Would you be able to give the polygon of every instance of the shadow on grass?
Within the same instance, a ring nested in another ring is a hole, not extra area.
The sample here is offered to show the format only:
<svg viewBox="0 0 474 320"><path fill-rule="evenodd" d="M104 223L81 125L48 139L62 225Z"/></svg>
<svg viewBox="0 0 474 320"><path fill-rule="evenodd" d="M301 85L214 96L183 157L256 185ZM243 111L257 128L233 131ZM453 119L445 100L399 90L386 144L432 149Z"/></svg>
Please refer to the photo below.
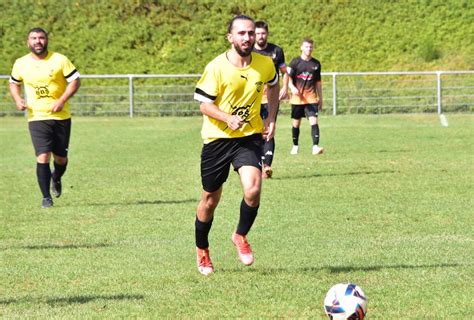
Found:
<svg viewBox="0 0 474 320"><path fill-rule="evenodd" d="M4 250L13 249L39 250L56 249L93 249L100 248L109 247L112 245L105 243L99 243L95 244L51 244L29 245L20 246L4 247L0 247L0 251Z"/></svg>
<svg viewBox="0 0 474 320"><path fill-rule="evenodd" d="M117 301L126 300L144 300L144 295L119 294L117 295L85 295L66 297L56 297L44 299L40 298L36 298L28 297L16 299L0 299L0 305L4 305L24 303L46 303L52 306L64 305L79 304L84 304L95 301L100 300L113 300Z"/></svg>
<svg viewBox="0 0 474 320"><path fill-rule="evenodd" d="M145 200L131 201L104 203L86 203L81 206L113 206L134 205L150 205L171 204L193 203L195 203L199 202L199 199L187 199L183 200ZM82 205L78 205L76 206L80 206Z"/></svg>
<svg viewBox="0 0 474 320"><path fill-rule="evenodd" d="M291 274L317 273L322 272L336 273L365 272L375 272L387 269L420 269L441 268L464 267L472 265L473 264L466 264L452 263L450 264L433 264L411 265L407 264L393 265L360 266L329 266L321 267L281 268L245 268L243 267L239 268L223 269L218 271L225 273L233 273L248 272L259 273L263 275L267 275L284 274L284 273Z"/></svg>
<svg viewBox="0 0 474 320"><path fill-rule="evenodd" d="M144 295L119 294L120 295L94 295L88 296L90 295L76 296L69 297L53 298L47 299L45 302L52 306L59 305L79 304L83 304L98 300L144 300Z"/></svg>
<svg viewBox="0 0 474 320"><path fill-rule="evenodd" d="M390 174L399 173L398 171L388 170L382 170L380 171L362 171L358 172L336 173L328 173L324 174L318 173L302 174L291 176L272 177L272 180L290 180L305 179L315 177L323 177L344 176L348 176L367 175L386 174Z"/></svg>

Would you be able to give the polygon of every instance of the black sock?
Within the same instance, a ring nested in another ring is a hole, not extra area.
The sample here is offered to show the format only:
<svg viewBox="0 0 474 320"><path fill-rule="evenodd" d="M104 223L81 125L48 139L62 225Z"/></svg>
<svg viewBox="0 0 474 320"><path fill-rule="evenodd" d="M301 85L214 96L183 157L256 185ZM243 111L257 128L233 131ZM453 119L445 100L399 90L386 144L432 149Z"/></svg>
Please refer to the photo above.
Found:
<svg viewBox="0 0 474 320"><path fill-rule="evenodd" d="M311 126L311 132L313 143L313 145L318 145L319 143L319 125L317 124Z"/></svg>
<svg viewBox="0 0 474 320"><path fill-rule="evenodd" d="M51 198L50 190L51 172L50 166L49 163L45 164L39 163L37 163L37 171L36 169L38 183L41 191L43 195L43 198Z"/></svg>
<svg viewBox="0 0 474 320"><path fill-rule="evenodd" d="M292 133L293 145L298 145L298 143L300 131L299 126L298 128L292 127Z"/></svg>
<svg viewBox="0 0 474 320"><path fill-rule="evenodd" d="M54 170L52 173L52 177L54 181L59 181L65 172L67 167L67 163L63 165L61 165L57 163L54 161Z"/></svg>
<svg viewBox="0 0 474 320"><path fill-rule="evenodd" d="M271 166L273 159L273 155L275 148L275 141L273 137L272 139L264 144L264 164L270 166Z"/></svg>
<svg viewBox="0 0 474 320"><path fill-rule="evenodd" d="M240 209L240 215L239 224L238 224L236 233L243 236L247 235L251 228L254 222L257 215L259 206L255 207L251 207L247 205L244 199L242 199Z"/></svg>
<svg viewBox="0 0 474 320"><path fill-rule="evenodd" d="M212 219L208 222L200 222L196 216L195 223L195 238L196 246L201 249L205 249L209 247L208 236L212 225L213 219Z"/></svg>

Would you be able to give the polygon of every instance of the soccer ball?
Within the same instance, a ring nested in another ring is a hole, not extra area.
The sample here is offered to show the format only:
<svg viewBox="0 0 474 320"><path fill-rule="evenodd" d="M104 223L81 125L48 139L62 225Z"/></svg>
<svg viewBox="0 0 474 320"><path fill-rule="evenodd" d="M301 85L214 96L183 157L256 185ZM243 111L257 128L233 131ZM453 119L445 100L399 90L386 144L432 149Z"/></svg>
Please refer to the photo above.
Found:
<svg viewBox="0 0 474 320"><path fill-rule="evenodd" d="M330 320L360 320L364 319L367 312L367 299L364 293L360 287L354 284L348 283L341 283L333 286L326 295L324 302L325 311Z"/></svg>

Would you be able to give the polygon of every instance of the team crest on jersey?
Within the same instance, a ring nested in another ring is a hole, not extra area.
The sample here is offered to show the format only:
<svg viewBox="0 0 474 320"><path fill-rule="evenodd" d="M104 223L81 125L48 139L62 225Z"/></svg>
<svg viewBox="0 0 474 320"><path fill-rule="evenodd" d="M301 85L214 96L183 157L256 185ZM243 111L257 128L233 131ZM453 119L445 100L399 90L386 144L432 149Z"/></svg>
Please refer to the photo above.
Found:
<svg viewBox="0 0 474 320"><path fill-rule="evenodd" d="M264 84L262 81L259 81L255 83L256 89L257 92L261 92L262 89Z"/></svg>
<svg viewBox="0 0 474 320"><path fill-rule="evenodd" d="M48 86L43 86L39 87L35 87L35 90L37 98L38 99L50 97L49 92Z"/></svg>

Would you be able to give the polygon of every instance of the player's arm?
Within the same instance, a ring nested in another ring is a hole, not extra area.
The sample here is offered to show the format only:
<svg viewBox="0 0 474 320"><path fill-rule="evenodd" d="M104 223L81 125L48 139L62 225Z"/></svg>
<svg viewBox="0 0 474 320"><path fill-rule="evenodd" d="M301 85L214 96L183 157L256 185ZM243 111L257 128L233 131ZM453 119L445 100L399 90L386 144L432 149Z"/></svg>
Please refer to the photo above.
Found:
<svg viewBox="0 0 474 320"><path fill-rule="evenodd" d="M268 107L268 117L265 119L264 124L265 127L263 135L265 140L269 141L274 137L276 129L276 116L278 112L279 104L279 94L280 90L278 81L272 85L268 85L267 91Z"/></svg>
<svg viewBox="0 0 474 320"><path fill-rule="evenodd" d="M78 90L80 86L80 78L77 78L68 83L68 84L64 92L59 99L54 102L51 112L58 112L62 110L65 104Z"/></svg>
<svg viewBox="0 0 474 320"><path fill-rule="evenodd" d="M237 115L232 115L225 112L219 109L218 106L213 103L209 102L201 102L200 107L200 111L205 115L212 118L226 123L228 127L232 130L236 130L242 127L244 123L243 119Z"/></svg>
<svg viewBox="0 0 474 320"><path fill-rule="evenodd" d="M323 81L319 80L315 82L315 88L319 98L318 107L319 110L322 110L323 108L323 101L322 86L322 82Z"/></svg>
<svg viewBox="0 0 474 320"><path fill-rule="evenodd" d="M288 94L288 80L285 81L285 77L289 76L288 75L287 72L287 68L285 64L284 64L280 66L281 75L282 74L283 76L282 87L279 94L279 100L283 100L283 99L287 98Z"/></svg>
<svg viewBox="0 0 474 320"><path fill-rule="evenodd" d="M284 82L288 87L293 95L299 96L300 95L299 91L294 84L292 78L292 73L295 72L291 66L290 64L290 69L284 76Z"/></svg>
<svg viewBox="0 0 474 320"><path fill-rule="evenodd" d="M11 81L10 80L9 87L11 95L15 102L17 110L22 111L26 109L27 107L24 99L22 98L21 93L21 88L20 84L15 83Z"/></svg>

